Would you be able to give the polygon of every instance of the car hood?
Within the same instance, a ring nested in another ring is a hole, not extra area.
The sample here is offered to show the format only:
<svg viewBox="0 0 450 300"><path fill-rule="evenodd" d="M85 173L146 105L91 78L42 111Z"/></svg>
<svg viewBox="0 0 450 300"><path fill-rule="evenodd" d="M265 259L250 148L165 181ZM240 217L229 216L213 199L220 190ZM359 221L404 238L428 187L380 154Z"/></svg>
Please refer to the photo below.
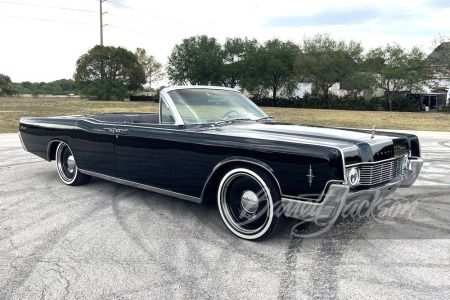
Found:
<svg viewBox="0 0 450 300"><path fill-rule="evenodd" d="M216 134L231 136L278 141L289 142L299 144L311 144L337 148L344 153L346 164L365 162L371 162L383 160L405 155L409 149L407 137L394 133L377 133L372 137L371 130L365 130L337 128L318 127L305 125L297 125L274 123L261 123L243 122L235 124L228 124L223 126L219 126L209 131Z"/></svg>

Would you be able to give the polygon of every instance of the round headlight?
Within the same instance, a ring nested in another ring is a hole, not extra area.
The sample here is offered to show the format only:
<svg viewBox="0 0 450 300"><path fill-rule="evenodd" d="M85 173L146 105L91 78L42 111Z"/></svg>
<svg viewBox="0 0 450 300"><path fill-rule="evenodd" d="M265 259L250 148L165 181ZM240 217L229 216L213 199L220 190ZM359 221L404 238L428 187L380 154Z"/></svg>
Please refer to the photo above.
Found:
<svg viewBox="0 0 450 300"><path fill-rule="evenodd" d="M352 168L347 170L347 175L348 181L351 187L356 187L358 184L359 186L360 178L360 171L358 168L354 167Z"/></svg>

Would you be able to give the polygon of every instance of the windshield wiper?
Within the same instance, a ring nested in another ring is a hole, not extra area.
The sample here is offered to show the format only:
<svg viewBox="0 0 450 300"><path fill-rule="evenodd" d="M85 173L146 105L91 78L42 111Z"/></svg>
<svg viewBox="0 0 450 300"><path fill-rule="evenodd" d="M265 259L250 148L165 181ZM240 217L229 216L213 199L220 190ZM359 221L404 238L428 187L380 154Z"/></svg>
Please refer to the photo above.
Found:
<svg viewBox="0 0 450 300"><path fill-rule="evenodd" d="M266 117L262 117L256 120L256 121L265 120L270 120L268 119L273 120L273 117L269 116L264 116Z"/></svg>
<svg viewBox="0 0 450 300"><path fill-rule="evenodd" d="M224 124L237 122L240 121L252 121L252 119L248 118L231 118L229 119L225 119L218 121L214 123L215 126Z"/></svg>

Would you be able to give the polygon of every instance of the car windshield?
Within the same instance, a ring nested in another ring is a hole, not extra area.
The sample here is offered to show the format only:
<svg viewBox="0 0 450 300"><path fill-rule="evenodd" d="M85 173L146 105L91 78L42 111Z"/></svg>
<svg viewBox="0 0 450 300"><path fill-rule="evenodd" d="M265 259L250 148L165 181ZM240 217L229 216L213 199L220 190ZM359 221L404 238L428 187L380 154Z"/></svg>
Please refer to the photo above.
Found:
<svg viewBox="0 0 450 300"><path fill-rule="evenodd" d="M172 99L184 122L188 124L214 123L226 120L241 119L255 120L267 117L268 116L251 101L240 93L228 90L212 89L180 89L171 91L168 93Z"/></svg>

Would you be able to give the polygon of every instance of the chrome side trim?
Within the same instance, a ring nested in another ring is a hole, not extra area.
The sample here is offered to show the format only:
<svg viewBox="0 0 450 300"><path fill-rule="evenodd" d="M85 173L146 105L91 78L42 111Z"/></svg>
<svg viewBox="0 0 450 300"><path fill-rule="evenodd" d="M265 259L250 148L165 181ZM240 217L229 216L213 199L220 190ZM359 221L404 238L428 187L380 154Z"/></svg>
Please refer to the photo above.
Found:
<svg viewBox="0 0 450 300"><path fill-rule="evenodd" d="M348 185L340 184L332 184L328 190L324 200L320 203L316 203L294 200L283 198L281 200L284 214L288 217L304 220L312 219L321 221L322 222L329 222L327 219L331 217L336 218L338 217L344 205L350 189Z"/></svg>
<svg viewBox="0 0 450 300"><path fill-rule="evenodd" d="M21 134L20 130L18 133L21 144L23 148L26 152L28 152L27 148L26 148L21 135Z"/></svg>
<svg viewBox="0 0 450 300"><path fill-rule="evenodd" d="M135 182L115 177L94 172L83 169L79 169L80 172L84 174L96 177L117 183L139 188L169 196L178 198L198 203L201 203L201 198L196 197L167 190L155 187L148 185Z"/></svg>
<svg viewBox="0 0 450 300"><path fill-rule="evenodd" d="M415 158L417 159L410 159L410 166L409 173L406 177L402 182L400 186L402 188L404 188L412 186L416 180L419 174L423 164L423 160L419 158Z"/></svg>
<svg viewBox="0 0 450 300"><path fill-rule="evenodd" d="M142 128L146 128L162 130L176 131L180 131L191 132L184 130L189 127L180 126L177 128L167 128L155 127L154 124L149 124L149 126L142 126L136 125L137 123L129 124L131 123L115 123L103 121L98 121L91 119L81 119L77 121L82 121L90 123L95 124L101 123L103 125L120 126L129 127ZM343 151L349 148L349 147L342 149L338 147L323 143L318 142L314 143L309 142L305 141L289 141L295 144L305 145L322 146L335 149L341 152L342 160L344 167L345 165L345 157ZM87 131L79 127L78 122L77 127L74 129L78 129L82 130ZM174 124L155 124L158 125L176 125ZM213 144L201 143L204 145L215 145ZM208 132L202 131L202 133L207 134L211 134Z"/></svg>

